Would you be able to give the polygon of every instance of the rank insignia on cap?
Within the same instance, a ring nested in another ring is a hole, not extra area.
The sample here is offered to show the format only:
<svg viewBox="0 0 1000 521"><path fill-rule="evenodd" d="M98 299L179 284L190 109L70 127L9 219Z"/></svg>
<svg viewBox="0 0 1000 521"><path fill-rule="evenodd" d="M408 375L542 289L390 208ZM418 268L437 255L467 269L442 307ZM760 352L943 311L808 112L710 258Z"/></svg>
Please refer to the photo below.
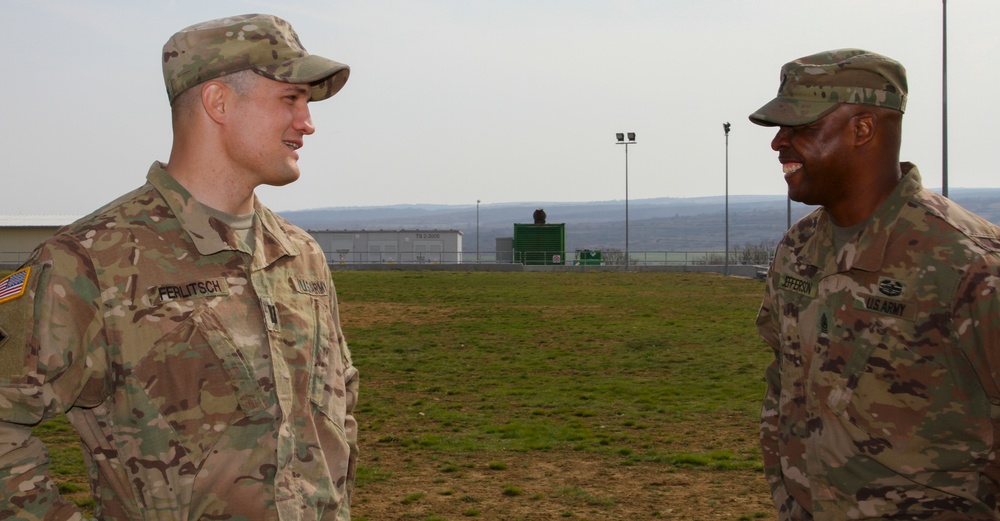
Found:
<svg viewBox="0 0 1000 521"><path fill-rule="evenodd" d="M30 273L30 267L25 267L0 280L0 303L6 302L17 298L23 295L26 289Z"/></svg>

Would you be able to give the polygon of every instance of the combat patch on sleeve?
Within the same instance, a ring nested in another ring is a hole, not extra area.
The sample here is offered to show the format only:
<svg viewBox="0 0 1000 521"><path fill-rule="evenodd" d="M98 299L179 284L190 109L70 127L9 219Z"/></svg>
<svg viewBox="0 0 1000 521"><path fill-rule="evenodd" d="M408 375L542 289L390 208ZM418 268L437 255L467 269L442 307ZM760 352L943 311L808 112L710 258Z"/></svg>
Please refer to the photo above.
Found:
<svg viewBox="0 0 1000 521"><path fill-rule="evenodd" d="M0 379L6 379L24 376L24 364L31 299L23 299L17 298L24 295L30 273L30 268L25 268L14 273L0 281L0 294L4 295L0 300Z"/></svg>
<svg viewBox="0 0 1000 521"><path fill-rule="evenodd" d="M30 267L25 267L0 280L0 304L17 298L23 295L27 287L30 271Z"/></svg>

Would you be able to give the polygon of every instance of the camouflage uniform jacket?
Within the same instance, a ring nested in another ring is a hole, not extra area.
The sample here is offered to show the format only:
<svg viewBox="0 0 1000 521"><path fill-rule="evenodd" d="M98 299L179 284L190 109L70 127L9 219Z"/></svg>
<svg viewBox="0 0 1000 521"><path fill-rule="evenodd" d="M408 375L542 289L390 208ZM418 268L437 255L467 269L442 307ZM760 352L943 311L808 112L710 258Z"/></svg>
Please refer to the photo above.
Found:
<svg viewBox="0 0 1000 521"><path fill-rule="evenodd" d="M30 427L65 410L82 441L99 520L349 520L357 449L354 409L358 380L340 327L336 294L324 256L310 236L255 202L254 253L229 227L208 216L203 207L156 162L144 186L63 230L37 248L31 261L27 293L0 306L0 324L11 338L0 349L0 519L74 519L76 507L61 498L49 476L44 445L31 435Z"/></svg>
<svg viewBox="0 0 1000 521"><path fill-rule="evenodd" d="M831 222L826 210L819 208L793 226L779 244L757 320L760 335L774 349L775 359L766 372L767 392L762 409L761 432L765 471L781 519L997 519L1000 470L997 459L1000 440L1000 305L997 288L1000 265L1000 229L946 199L922 188L918 170L909 163L901 164L905 177L860 232L837 253L833 251Z"/></svg>

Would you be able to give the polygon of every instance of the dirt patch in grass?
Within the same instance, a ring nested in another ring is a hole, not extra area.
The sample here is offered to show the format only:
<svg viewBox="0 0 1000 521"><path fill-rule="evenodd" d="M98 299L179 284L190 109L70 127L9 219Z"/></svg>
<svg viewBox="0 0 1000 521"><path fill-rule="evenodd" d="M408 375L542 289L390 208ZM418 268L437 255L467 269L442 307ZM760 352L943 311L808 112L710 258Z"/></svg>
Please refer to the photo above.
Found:
<svg viewBox="0 0 1000 521"><path fill-rule="evenodd" d="M411 520L641 520L772 519L776 517L758 461L757 418L767 351L757 344L753 322L761 288L753 283L714 277L662 274L589 276L468 274L419 275L389 273L375 283L364 273L338 273L344 328L363 379L358 412L361 452L353 512L356 521ZM394 288L392 296L366 293L377 286Z"/></svg>
<svg viewBox="0 0 1000 521"><path fill-rule="evenodd" d="M618 458L589 454L538 451L527 453L462 456L440 462L433 455L382 451L376 468L392 469L390 475L383 475L357 490L353 510L355 518L367 520L438 519L542 520L570 519L617 520L662 519L690 520L723 519L774 519L764 477L757 471L723 471L677 468L662 464L642 463L624 466Z"/></svg>

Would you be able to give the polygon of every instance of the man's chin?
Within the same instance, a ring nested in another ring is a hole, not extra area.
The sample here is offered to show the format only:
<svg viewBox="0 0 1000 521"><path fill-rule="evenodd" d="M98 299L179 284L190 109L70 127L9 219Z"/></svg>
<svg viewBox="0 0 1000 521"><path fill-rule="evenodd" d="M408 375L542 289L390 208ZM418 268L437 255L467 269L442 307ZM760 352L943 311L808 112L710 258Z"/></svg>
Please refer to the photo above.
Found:
<svg viewBox="0 0 1000 521"><path fill-rule="evenodd" d="M805 204L814 204L806 201L809 197L806 188L799 183L797 178L786 179L787 187L787 196L792 201Z"/></svg>
<svg viewBox="0 0 1000 521"><path fill-rule="evenodd" d="M277 174L268 178L264 184L277 187L288 185L299 179L300 173L298 169L287 169L283 172Z"/></svg>
<svg viewBox="0 0 1000 521"><path fill-rule="evenodd" d="M814 198L810 197L806 194L799 193L789 190L788 194L788 198L792 201L803 204L811 206L820 206L822 202L820 202Z"/></svg>

